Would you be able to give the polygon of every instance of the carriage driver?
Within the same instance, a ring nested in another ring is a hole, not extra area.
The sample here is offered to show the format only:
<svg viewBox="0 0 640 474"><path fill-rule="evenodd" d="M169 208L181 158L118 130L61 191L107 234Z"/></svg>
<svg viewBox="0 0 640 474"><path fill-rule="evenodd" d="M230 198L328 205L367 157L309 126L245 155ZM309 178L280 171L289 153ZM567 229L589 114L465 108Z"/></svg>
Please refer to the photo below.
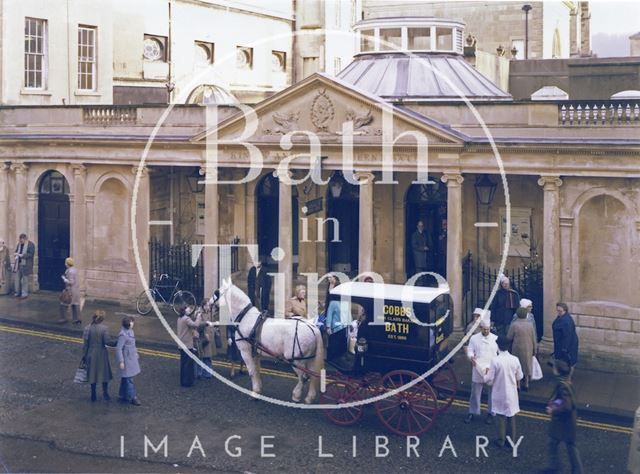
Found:
<svg viewBox="0 0 640 474"><path fill-rule="evenodd" d="M491 385L485 384L483 378L484 373L498 353L497 336L490 332L490 311L476 308L474 314L478 313L481 314L480 328L481 332L473 335L470 339L467 349L467 356L473 365L472 374L471 392L469 404L469 412L464 421L466 424L470 423L475 415L480 416L480 406L483 387L487 387L488 401L488 412L486 420L487 424L493 424L493 418L491 396Z"/></svg>

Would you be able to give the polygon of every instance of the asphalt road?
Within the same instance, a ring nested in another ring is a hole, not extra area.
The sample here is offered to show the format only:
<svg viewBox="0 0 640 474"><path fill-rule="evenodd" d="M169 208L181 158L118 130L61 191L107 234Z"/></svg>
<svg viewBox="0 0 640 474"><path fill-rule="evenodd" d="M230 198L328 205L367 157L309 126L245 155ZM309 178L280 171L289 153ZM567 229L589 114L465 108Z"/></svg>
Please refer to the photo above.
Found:
<svg viewBox="0 0 640 474"><path fill-rule="evenodd" d="M407 452L407 439L388 434L377 419L373 408L367 407L364 418L354 427L342 428L331 425L319 411L290 408L250 400L247 396L217 381L200 381L192 388L180 388L177 354L169 352L141 351L142 374L135 379L142 407L102 401L90 403L88 386L71 383L82 349L77 338L4 326L0 327L0 467L7 472L207 472L355 472L520 473L537 472L545 466L548 422L541 412L527 411L517 417L519 435L523 435L517 454L491 446L476 456L476 438L481 435L493 440L495 428L476 420L468 425L464 425L465 402L456 403L438 419L437 425L420 439L420 446ZM600 421L580 423L578 441L586 471L596 473L625 473L630 436L630 428ZM264 378L264 393L287 401L295 382L285 375L272 372ZM163 445L156 454L149 443L158 448L166 436L166 458ZM116 399L117 383L111 383L111 396ZM387 443L388 455L383 447L376 451L376 438L379 444ZM241 377L237 381L248 388L248 377ZM226 376L228 369L221 366L220 372ZM145 457L145 435L148 442Z"/></svg>

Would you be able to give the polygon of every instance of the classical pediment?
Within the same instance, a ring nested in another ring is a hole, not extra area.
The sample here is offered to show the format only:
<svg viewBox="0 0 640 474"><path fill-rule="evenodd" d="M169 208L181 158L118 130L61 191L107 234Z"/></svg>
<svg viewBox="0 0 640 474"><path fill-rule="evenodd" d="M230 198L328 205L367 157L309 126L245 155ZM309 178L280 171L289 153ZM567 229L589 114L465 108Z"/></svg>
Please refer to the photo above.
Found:
<svg viewBox="0 0 640 474"><path fill-rule="evenodd" d="M284 135L289 135L293 143L309 143L308 133L317 136L321 144L340 144L351 134L354 144L371 145L381 144L384 136L396 139L396 145L415 146L417 134L425 138L429 145L458 146L464 144L464 136L438 123L411 111L391 105L378 98L341 81L321 74L315 74L253 107L255 129L246 139L247 121L242 111L221 122L217 127L198 134L191 139L195 142L204 141L208 135L216 132L220 143L230 143L242 135L243 141L258 145L279 144Z"/></svg>

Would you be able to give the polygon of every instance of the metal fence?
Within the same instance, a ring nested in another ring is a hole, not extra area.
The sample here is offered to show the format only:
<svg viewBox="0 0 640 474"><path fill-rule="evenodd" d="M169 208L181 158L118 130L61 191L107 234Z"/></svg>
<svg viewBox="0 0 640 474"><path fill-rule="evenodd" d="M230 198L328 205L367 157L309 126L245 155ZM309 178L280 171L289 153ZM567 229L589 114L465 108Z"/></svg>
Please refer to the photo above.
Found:
<svg viewBox="0 0 640 474"><path fill-rule="evenodd" d="M202 255L193 265L192 257L193 246L203 245L198 241L172 245L156 240L149 241L150 275L158 277L163 274L167 274L173 279L180 279L180 289L191 291L196 297L197 301L202 300L204 293L204 267ZM237 247L232 247L230 254L218 251L219 260L230 259L230 262L220 261L222 268L229 264L232 273L237 272L239 268L239 252ZM240 243L237 237L231 240L231 245Z"/></svg>
<svg viewBox="0 0 640 474"><path fill-rule="evenodd" d="M469 252L463 260L463 316L465 325L471 320L474 307L484 307L499 275L498 270L479 263ZM504 271L504 275L510 279L511 287L519 293L521 298L526 298L532 301L534 309L534 313L539 336L543 333L543 266L536 262L528 262L519 267Z"/></svg>

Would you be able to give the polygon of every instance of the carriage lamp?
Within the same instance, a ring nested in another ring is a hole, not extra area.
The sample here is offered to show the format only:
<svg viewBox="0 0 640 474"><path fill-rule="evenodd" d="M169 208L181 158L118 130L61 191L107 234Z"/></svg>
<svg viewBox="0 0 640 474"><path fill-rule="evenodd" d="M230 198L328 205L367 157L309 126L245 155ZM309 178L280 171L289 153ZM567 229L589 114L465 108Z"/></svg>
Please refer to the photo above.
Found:
<svg viewBox="0 0 640 474"><path fill-rule="evenodd" d="M367 352L368 348L368 346L367 342L365 338L359 338L357 341L356 347L356 351L359 353L363 353Z"/></svg>

